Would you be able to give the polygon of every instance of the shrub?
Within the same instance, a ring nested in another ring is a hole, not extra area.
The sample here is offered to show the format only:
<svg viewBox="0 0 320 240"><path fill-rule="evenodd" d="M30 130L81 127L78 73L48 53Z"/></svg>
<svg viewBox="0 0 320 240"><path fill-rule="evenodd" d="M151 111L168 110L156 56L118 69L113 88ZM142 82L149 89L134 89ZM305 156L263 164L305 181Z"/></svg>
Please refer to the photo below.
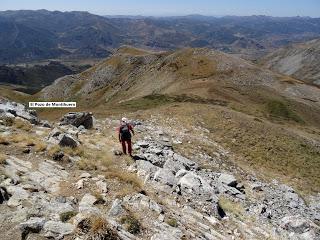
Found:
<svg viewBox="0 0 320 240"><path fill-rule="evenodd" d="M70 220L72 217L76 216L77 212L73 211L69 211L67 212L61 213L60 215L60 219L62 222L66 222Z"/></svg>
<svg viewBox="0 0 320 240"><path fill-rule="evenodd" d="M138 220L132 215L134 214L130 214L123 216L120 220L121 224L124 224L125 229L132 234L136 234L140 233L141 230L141 226Z"/></svg>
<svg viewBox="0 0 320 240"><path fill-rule="evenodd" d="M101 217L97 216L92 216L89 218L87 218L83 220L78 224L78 228L84 233L87 234L86 237L87 240L119 240L121 239L116 231L111 227L109 225L105 219Z"/></svg>
<svg viewBox="0 0 320 240"><path fill-rule="evenodd" d="M176 219L172 218L170 218L165 222L168 222L166 223L172 227L178 227L178 223Z"/></svg>
<svg viewBox="0 0 320 240"><path fill-rule="evenodd" d="M7 117L3 117L5 118L2 118L3 122L4 125L7 126L12 126L14 122L14 118Z"/></svg>
<svg viewBox="0 0 320 240"><path fill-rule="evenodd" d="M299 123L303 123L303 119L292 110L290 108L287 104L278 100L272 100L268 102L267 103L267 110L271 117L280 118L288 120L292 120Z"/></svg>

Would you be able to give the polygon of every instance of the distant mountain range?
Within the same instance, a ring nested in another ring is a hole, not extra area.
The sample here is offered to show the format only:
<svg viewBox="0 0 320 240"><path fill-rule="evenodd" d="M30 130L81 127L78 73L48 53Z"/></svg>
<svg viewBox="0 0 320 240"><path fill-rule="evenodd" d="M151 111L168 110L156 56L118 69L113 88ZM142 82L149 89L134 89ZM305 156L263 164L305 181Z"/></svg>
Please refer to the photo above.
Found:
<svg viewBox="0 0 320 240"><path fill-rule="evenodd" d="M21 10L23 11L6 11L0 12L0 63L12 63L54 58L101 58L109 56L115 48L125 44L150 49L170 50L185 47L207 47L221 50L225 52L239 54L253 58L274 48L286 45L290 43L310 40L320 36L320 18L304 18L300 17L280 18L261 16L239 17L230 16L226 17L209 17L198 15L193 15L182 17L151 17L109 16L105 17L83 12L65 12L41 10L35 11Z"/></svg>

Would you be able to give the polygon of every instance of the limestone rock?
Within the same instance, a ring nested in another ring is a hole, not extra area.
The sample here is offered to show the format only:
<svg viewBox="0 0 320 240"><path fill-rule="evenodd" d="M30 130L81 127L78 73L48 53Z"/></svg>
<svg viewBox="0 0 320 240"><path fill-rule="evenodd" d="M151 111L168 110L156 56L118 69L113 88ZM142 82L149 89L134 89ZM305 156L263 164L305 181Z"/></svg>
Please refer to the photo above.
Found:
<svg viewBox="0 0 320 240"><path fill-rule="evenodd" d="M85 194L81 200L79 204L79 212L83 214L100 214L100 210L97 208L93 206L96 202L97 200L98 199L90 194Z"/></svg>
<svg viewBox="0 0 320 240"><path fill-rule="evenodd" d="M295 216L287 216L281 219L280 224L280 226L284 229L288 230L288 231L301 234L309 230L311 226L310 221L302 217L302 216L297 215Z"/></svg>
<svg viewBox="0 0 320 240"><path fill-rule="evenodd" d="M63 147L69 147L74 148L80 145L80 143L75 138L68 134L61 134L59 137L60 141L59 139L59 145Z"/></svg>
<svg viewBox="0 0 320 240"><path fill-rule="evenodd" d="M79 189L83 189L84 187L84 183L86 179L81 179L75 183L76 188Z"/></svg>
<svg viewBox="0 0 320 240"><path fill-rule="evenodd" d="M92 177L90 173L85 172L83 173L79 176L80 180L82 178L91 178Z"/></svg>
<svg viewBox="0 0 320 240"><path fill-rule="evenodd" d="M174 186L176 182L176 180L174 175L171 170L165 169L159 169L154 175L154 180L161 183L171 186Z"/></svg>
<svg viewBox="0 0 320 240"><path fill-rule="evenodd" d="M116 217L120 215L125 211L122 206L122 201L119 199L115 199L113 202L111 207L108 213L109 216Z"/></svg>
<svg viewBox="0 0 320 240"><path fill-rule="evenodd" d="M12 195L9 200L8 199L7 205L11 207L16 207L20 205L21 205L22 201L28 199L30 195L28 192L21 187L19 186L9 186L7 189L8 193L9 193Z"/></svg>
<svg viewBox="0 0 320 240"><path fill-rule="evenodd" d="M36 233L40 232L42 229L46 221L45 218L33 217L31 218L25 222L20 223L19 227L22 233L22 236L24 236L28 234L29 232Z"/></svg>
<svg viewBox="0 0 320 240"><path fill-rule="evenodd" d="M108 192L107 183L105 181L101 180L99 181L98 182L97 180L96 185L100 193L106 193Z"/></svg>
<svg viewBox="0 0 320 240"><path fill-rule="evenodd" d="M4 116L8 113L12 114L15 117L20 117L28 121L33 124L39 124L40 120L37 117L36 111L27 109L24 105L4 99L0 99L0 118Z"/></svg>
<svg viewBox="0 0 320 240"><path fill-rule="evenodd" d="M82 125L84 128L89 129L93 127L93 116L91 112L70 112L62 117L60 121L60 125L72 125L76 127L78 127Z"/></svg>
<svg viewBox="0 0 320 240"><path fill-rule="evenodd" d="M45 237L47 237L57 239L61 239L65 236L69 235L73 232L75 228L72 224L68 223L64 223L57 221L49 221L45 223L43 229Z"/></svg>
<svg viewBox="0 0 320 240"><path fill-rule="evenodd" d="M236 179L233 175L227 174L222 173L219 178L218 181L221 183L231 187L236 187L237 183L237 181Z"/></svg>

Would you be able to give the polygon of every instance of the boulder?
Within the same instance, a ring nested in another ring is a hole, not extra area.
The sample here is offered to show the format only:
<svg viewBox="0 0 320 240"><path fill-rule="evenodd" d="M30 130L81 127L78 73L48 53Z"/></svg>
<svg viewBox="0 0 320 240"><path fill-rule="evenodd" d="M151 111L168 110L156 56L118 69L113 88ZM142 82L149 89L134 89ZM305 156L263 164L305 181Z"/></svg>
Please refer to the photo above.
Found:
<svg viewBox="0 0 320 240"><path fill-rule="evenodd" d="M122 206L122 201L119 199L115 199L113 202L111 207L108 213L108 215L112 217L116 217L120 215L125 212L125 211Z"/></svg>
<svg viewBox="0 0 320 240"><path fill-rule="evenodd" d="M8 201L7 204L9 207L16 207L22 204L22 201L28 199L30 195L28 192L21 187L19 186L9 186L7 189L8 193L12 195Z"/></svg>
<svg viewBox="0 0 320 240"><path fill-rule="evenodd" d="M87 180L85 179L82 179L78 180L75 184L76 188L79 189L83 189L84 187L84 182Z"/></svg>
<svg viewBox="0 0 320 240"><path fill-rule="evenodd" d="M83 178L91 178L92 177L90 173L86 172L82 173L79 177L80 179Z"/></svg>
<svg viewBox="0 0 320 240"><path fill-rule="evenodd" d="M73 232L75 228L72 224L68 223L64 223L59 221L49 221L45 223L43 229L45 237L57 239L61 239L65 236L69 235Z"/></svg>
<svg viewBox="0 0 320 240"><path fill-rule="evenodd" d="M204 194L210 194L214 193L212 188L206 180L200 176L192 172L181 170L176 175L177 178L181 177L179 181L178 182L178 186L180 186L180 191L185 192L199 194L203 195Z"/></svg>
<svg viewBox="0 0 320 240"><path fill-rule="evenodd" d="M97 198L93 196L90 194L85 194L81 200L79 204L79 212L83 214L88 215L100 214L100 210L92 205L97 202Z"/></svg>
<svg viewBox="0 0 320 240"><path fill-rule="evenodd" d="M99 181L97 181L96 184L97 188L100 193L106 193L108 192L107 183L105 181L101 180Z"/></svg>
<svg viewBox="0 0 320 240"><path fill-rule="evenodd" d="M28 121L33 124L38 124L41 122L40 121L37 117L37 115L35 111L34 110L30 110L28 109L22 104L14 102L4 99L0 99L0 118L2 117L6 117L8 113L13 115L15 117L20 117Z"/></svg>
<svg viewBox="0 0 320 240"><path fill-rule="evenodd" d="M159 214L163 212L163 210L161 206L156 202L149 197L145 195L138 193L137 194L130 196L128 196L124 197L123 202L123 204L128 205L137 210L146 209L144 210L149 210L153 212L155 212Z"/></svg>
<svg viewBox="0 0 320 240"><path fill-rule="evenodd" d="M222 173L218 179L219 182L225 185L232 187L236 187L237 185L237 181L235 177L233 175L227 174Z"/></svg>
<svg viewBox="0 0 320 240"><path fill-rule="evenodd" d="M59 137L59 145L63 147L69 147L74 148L80 145L79 141L70 135L68 134L61 134Z"/></svg>
<svg viewBox="0 0 320 240"><path fill-rule="evenodd" d="M280 222L280 226L284 229L288 231L296 233L301 234L308 231L309 230L311 226L311 222L303 217L299 215L294 215L296 216L287 216L281 219Z"/></svg>
<svg viewBox="0 0 320 240"><path fill-rule="evenodd" d="M76 127L80 127L82 125L84 128L89 129L93 127L93 116L91 112L70 112L62 117L60 121L60 125L72 125Z"/></svg>
<svg viewBox="0 0 320 240"><path fill-rule="evenodd" d="M148 176L153 176L154 174L159 168L148 161L141 160L137 160L134 164L129 170L133 168L135 168L137 170L137 174L141 176L141 175L144 176L150 175Z"/></svg>
<svg viewBox="0 0 320 240"><path fill-rule="evenodd" d="M174 174L170 170L166 169L159 169L154 175L154 180L163 184L171 186L171 187L175 185L176 181Z"/></svg>
<svg viewBox="0 0 320 240"><path fill-rule="evenodd" d="M23 240L24 238L29 232L36 233L40 232L42 229L46 221L45 218L33 217L30 218L30 219L25 222L20 223L19 228L22 233L22 236Z"/></svg>
<svg viewBox="0 0 320 240"><path fill-rule="evenodd" d="M174 157L168 158L168 159L163 166L164 168L169 169L175 173L182 169L188 170L197 169L198 167L198 165L194 162L178 154L174 153L173 156Z"/></svg>

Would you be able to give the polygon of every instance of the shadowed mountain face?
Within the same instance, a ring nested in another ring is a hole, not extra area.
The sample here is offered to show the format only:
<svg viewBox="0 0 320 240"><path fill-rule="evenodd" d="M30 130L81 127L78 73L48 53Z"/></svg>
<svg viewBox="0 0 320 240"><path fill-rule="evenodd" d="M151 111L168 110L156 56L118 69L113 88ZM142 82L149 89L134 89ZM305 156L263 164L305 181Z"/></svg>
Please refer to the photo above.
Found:
<svg viewBox="0 0 320 240"><path fill-rule="evenodd" d="M0 12L0 63L10 63L41 59L67 57L71 58L96 57L101 58L110 55L110 51L114 48L124 44L128 44L140 47L168 50L184 47L208 47L217 49L227 52L241 54L247 57L254 58L272 48L285 45L289 43L314 38L320 36L320 19L306 18L277 18L261 16L243 17L225 17L221 18L198 16L155 18L108 18L91 14L86 12L64 12L41 10L37 11L10 11Z"/></svg>
<svg viewBox="0 0 320 240"><path fill-rule="evenodd" d="M12 84L24 87L18 90L24 91L30 93L38 91L44 87L51 84L54 80L60 77L67 75L78 73L90 67L90 65L68 66L58 62L50 62L49 64L41 65L35 65L31 67L26 67L14 66L16 67L8 66L0 66L0 84Z"/></svg>
<svg viewBox="0 0 320 240"><path fill-rule="evenodd" d="M282 48L270 54L261 60L261 63L265 66L273 70L284 74L289 75L302 80L306 82L315 84L320 85L320 74L319 70L320 58L320 39L307 42L302 44L298 44L284 48Z"/></svg>

